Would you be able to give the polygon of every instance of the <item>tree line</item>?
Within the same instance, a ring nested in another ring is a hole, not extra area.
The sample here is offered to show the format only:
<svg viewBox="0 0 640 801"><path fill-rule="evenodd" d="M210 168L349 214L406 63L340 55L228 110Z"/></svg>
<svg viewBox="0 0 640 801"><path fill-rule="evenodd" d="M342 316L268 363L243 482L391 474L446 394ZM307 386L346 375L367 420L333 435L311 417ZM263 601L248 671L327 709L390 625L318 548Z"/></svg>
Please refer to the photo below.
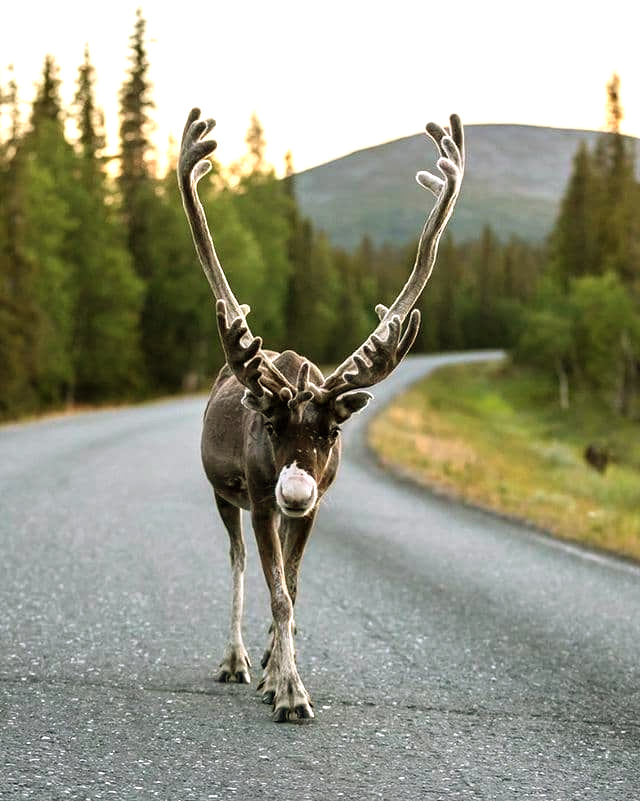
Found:
<svg viewBox="0 0 640 801"><path fill-rule="evenodd" d="M116 159L107 158L104 116L95 99L96 72L86 47L71 108L63 108L56 59L47 54L28 120L21 120L18 88L11 76L0 84L0 417L5 418L71 403L91 403L144 397L203 387L223 362L216 331L213 299L196 258L175 179L176 145L171 145L167 174L159 174L151 140L154 106L144 15L138 9L130 41L128 63L119 94L119 151ZM588 171L589 214L611 214L611 223L600 220L596 239L591 218L583 220L591 261L567 262L576 234L574 217L581 200L571 200L581 179L573 177L550 243L538 247L517 239L501 243L488 227L475 242L456 242L448 235L441 244L437 267L420 304L424 319L416 348L429 351L492 347L511 348L520 360L563 375L565 383L609 380L598 368L595 351L586 357L585 330L602 352L601 317L593 316L592 323L577 309L591 297L600 316L599 291L618 311L616 337L607 328L605 341L628 366L631 388L633 354L637 353L637 263L627 261L621 240L639 217L624 204L639 193L628 155L614 168L624 186L602 188L604 164L613 175L612 139L605 139L599 153L580 155ZM297 204L292 156L288 153L285 178L280 179L265 158L264 131L255 113L248 126L245 157L227 169L214 161L212 173L198 185L222 262L238 300L251 306L250 326L275 350L292 347L320 364L334 363L356 348L376 326L375 305L390 302L405 282L414 261L418 238L404 247L374 245L366 236L352 253L336 247L302 215ZM622 326L624 302L628 305L630 325ZM556 344L571 338L565 349Z"/></svg>
<svg viewBox="0 0 640 801"><path fill-rule="evenodd" d="M640 187L637 178L633 143L619 132L623 113L620 96L620 78L615 73L607 85L607 132L601 136L592 151L582 144L575 155L572 172L546 249L544 267L530 304L524 312L521 332L515 343L514 355L517 360L535 366L556 378L560 405L567 409L576 390L586 390L596 394L615 412L627 417L637 417L640 413Z"/></svg>

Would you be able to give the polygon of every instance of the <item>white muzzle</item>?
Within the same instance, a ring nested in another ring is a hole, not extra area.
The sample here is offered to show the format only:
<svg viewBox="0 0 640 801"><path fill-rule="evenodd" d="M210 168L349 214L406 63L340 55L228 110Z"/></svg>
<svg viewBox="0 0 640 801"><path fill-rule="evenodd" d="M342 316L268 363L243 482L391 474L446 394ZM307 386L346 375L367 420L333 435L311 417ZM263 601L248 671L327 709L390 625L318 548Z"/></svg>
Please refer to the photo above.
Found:
<svg viewBox="0 0 640 801"><path fill-rule="evenodd" d="M313 477L303 470L294 462L292 465L284 467L281 472L275 489L276 499L282 513L289 517L302 517L309 513L315 506L318 495L317 484Z"/></svg>

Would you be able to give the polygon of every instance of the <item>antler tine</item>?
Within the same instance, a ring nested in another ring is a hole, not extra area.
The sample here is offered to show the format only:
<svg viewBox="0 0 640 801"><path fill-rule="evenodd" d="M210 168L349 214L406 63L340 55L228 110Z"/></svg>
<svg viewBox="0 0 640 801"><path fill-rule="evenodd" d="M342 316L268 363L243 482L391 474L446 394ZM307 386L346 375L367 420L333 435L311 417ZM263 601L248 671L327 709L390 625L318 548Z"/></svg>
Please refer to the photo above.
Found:
<svg viewBox="0 0 640 801"><path fill-rule="evenodd" d="M262 350L262 337L253 337L243 315L235 317L229 325L228 321L226 300L219 299L216 305L218 329L227 364L240 382L244 386L259 400L265 399L265 404L273 394L285 400L293 396L293 386Z"/></svg>
<svg viewBox="0 0 640 801"><path fill-rule="evenodd" d="M300 416L305 405L309 401L314 397L314 393L309 384L310 362L304 361L300 367L296 382L295 393L286 387L280 391L280 398L286 401L289 409L294 413Z"/></svg>
<svg viewBox="0 0 640 801"><path fill-rule="evenodd" d="M423 227L413 269L405 285L389 308L380 304L375 308L381 321L368 339L327 378L317 392L318 401L326 401L352 389L372 386L387 377L404 357L417 337L421 314L413 308L431 275L435 263L439 241L455 206L462 182L465 160L463 127L458 115L451 115L449 132L436 123L429 123L426 127L427 133L435 144L439 154L437 166L443 178L424 171L417 172L416 179L421 186L435 195L436 201ZM411 311L410 317L404 335L401 327Z"/></svg>
<svg viewBox="0 0 640 801"><path fill-rule="evenodd" d="M216 252L203 207L197 192L197 182L210 171L212 165L208 159L218 145L215 141L207 138L215 126L215 122L212 118L200 119L200 108L193 108L189 114L182 135L177 173L185 213L189 222L196 251L212 291L218 302L217 307L218 328L228 364L240 382L260 399L266 390L275 395L284 387L294 388L262 350L262 339L253 336L245 320L250 308L238 302L229 285ZM227 322L227 314L232 318L231 326Z"/></svg>
<svg viewBox="0 0 640 801"><path fill-rule="evenodd" d="M227 364L239 381L257 398L262 398L266 392L260 380L261 376L260 367L262 358L258 355L262 347L262 341L260 337L250 338L248 344L244 345L250 333L243 317L236 317L229 325L225 300L218 300L216 306L216 313L219 333Z"/></svg>

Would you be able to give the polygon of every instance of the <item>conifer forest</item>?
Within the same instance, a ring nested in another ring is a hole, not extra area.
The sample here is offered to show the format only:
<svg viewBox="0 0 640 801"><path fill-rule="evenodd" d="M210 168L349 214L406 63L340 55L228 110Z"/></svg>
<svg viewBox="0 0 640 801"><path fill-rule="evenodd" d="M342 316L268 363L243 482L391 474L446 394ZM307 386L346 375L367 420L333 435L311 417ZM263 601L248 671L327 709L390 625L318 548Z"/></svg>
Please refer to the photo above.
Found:
<svg viewBox="0 0 640 801"><path fill-rule="evenodd" d="M63 108L56 57L46 54L29 115L20 112L19 91L9 69L0 76L0 420L67 406L134 400L206 387L222 362L215 322L215 304L196 257L174 175L177 152L169 153L169 169L160 175L150 137L154 107L144 16L138 11L130 39L129 60L119 92L119 141L117 157L106 158L105 122L95 94L96 74L88 47L78 69L72 107ZM619 79L614 74L606 89L607 134L602 135L595 149L579 148L554 228L542 246L515 239L503 243L487 227L478 241L456 241L449 235L441 243L437 267L421 302L423 321L416 349L426 351L505 347L514 362L539 370L555 383L559 408L570 404L575 390L586 388L601 396L613 414L640 418L640 192L633 152L619 131L622 114ZM291 347L322 365L340 361L360 344L376 325L375 304L390 302L411 271L418 238L402 247L374 245L365 237L354 251L338 249L300 213L291 161L283 179L264 158L265 134L256 115L248 121L246 156L224 170L218 163L199 187L224 267L238 300L251 306L251 326L271 349Z"/></svg>

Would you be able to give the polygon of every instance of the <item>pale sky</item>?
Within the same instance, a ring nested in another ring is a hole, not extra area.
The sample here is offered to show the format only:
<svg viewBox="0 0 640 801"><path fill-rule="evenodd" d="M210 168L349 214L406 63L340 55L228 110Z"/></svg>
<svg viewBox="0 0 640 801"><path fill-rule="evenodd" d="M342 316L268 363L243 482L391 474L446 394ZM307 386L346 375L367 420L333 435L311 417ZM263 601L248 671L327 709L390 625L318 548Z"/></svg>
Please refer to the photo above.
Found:
<svg viewBox="0 0 640 801"><path fill-rule="evenodd" d="M111 151L117 148L118 90L125 77L129 41L139 3L146 19L157 126L156 141L163 152L170 135L178 138L189 109L196 104L216 120L217 156L223 165L241 156L251 113L256 111L265 129L269 159L281 173L285 151L291 148L298 171L357 150L421 131L430 119L446 124L449 114L456 111L465 123L515 123L599 130L605 125L605 85L615 70L621 77L624 132L640 137L640 62L637 55L637 8L634 0L587 3L576 0L537 0L526 4L505 0L457 0L433 2L397 0L382 4L357 0L325 0L321 2L246 0L162 2L115 0L99 5L82 0L31 3L22 1L4 7L0 35L0 83L7 83L6 65L14 63L26 117L46 52L52 53L60 66L65 103L73 96L77 71L87 41L98 78L98 100L106 115Z"/></svg>

